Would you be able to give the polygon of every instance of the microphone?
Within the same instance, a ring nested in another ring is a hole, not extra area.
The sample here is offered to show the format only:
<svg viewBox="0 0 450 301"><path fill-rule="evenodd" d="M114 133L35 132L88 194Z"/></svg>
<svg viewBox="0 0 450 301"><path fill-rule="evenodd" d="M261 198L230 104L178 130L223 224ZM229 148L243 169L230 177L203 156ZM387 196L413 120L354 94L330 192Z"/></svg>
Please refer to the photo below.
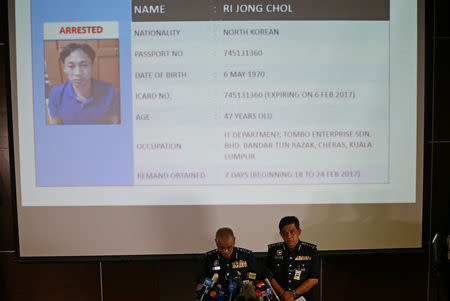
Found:
<svg viewBox="0 0 450 301"><path fill-rule="evenodd" d="M209 295L210 291L210 290L214 285L218 279L219 276L218 273L214 273L211 279L210 278L206 278L203 285L204 285L205 288L202 295L200 299L200 301L202 301L205 296L205 295Z"/></svg>
<svg viewBox="0 0 450 301"><path fill-rule="evenodd" d="M232 299L232 296L236 293L237 289L237 283L233 281L231 281L228 287L229 295L229 301L233 300Z"/></svg>
<svg viewBox="0 0 450 301"><path fill-rule="evenodd" d="M225 288L221 288L218 293L218 301L226 301L226 297L227 291Z"/></svg>
<svg viewBox="0 0 450 301"><path fill-rule="evenodd" d="M267 285L269 286L272 293L276 299L277 301L281 301L280 300L276 292L273 288L268 278L265 278L264 280Z"/></svg>
<svg viewBox="0 0 450 301"><path fill-rule="evenodd" d="M270 295L270 288L261 281L262 282L257 283L255 286L256 297L260 299L258 300L271 300L269 299Z"/></svg>
<svg viewBox="0 0 450 301"><path fill-rule="evenodd" d="M212 300L218 300L218 296L219 292L222 288L222 285L220 284L216 284L216 285L211 291L209 295L211 301Z"/></svg>
<svg viewBox="0 0 450 301"><path fill-rule="evenodd" d="M212 289L209 295L209 297L213 299L214 301L217 297L217 292L214 288L213 291Z"/></svg>
<svg viewBox="0 0 450 301"><path fill-rule="evenodd" d="M242 288L242 292L236 297L236 301L257 301L256 297L256 293L252 285L248 283L244 283Z"/></svg>
<svg viewBox="0 0 450 301"><path fill-rule="evenodd" d="M206 287L205 284L206 282L212 280L206 277L204 283L199 283L196 288L196 296L195 301L199 301L201 296L202 296L204 292Z"/></svg>
<svg viewBox="0 0 450 301"><path fill-rule="evenodd" d="M268 301L273 300L271 297L272 296L270 292L269 292L270 290L271 289L266 286L263 287L268 289L266 290L261 289L263 288L256 288L255 291L256 296L259 301L270 300Z"/></svg>
<svg viewBox="0 0 450 301"><path fill-rule="evenodd" d="M241 277L241 273L237 270L233 270L235 275L234 277L238 279L240 280L238 281L242 281Z"/></svg>
<svg viewBox="0 0 450 301"><path fill-rule="evenodd" d="M252 280L250 281L255 281L256 279L257 274L253 272L248 272L247 275L247 279Z"/></svg>
<svg viewBox="0 0 450 301"><path fill-rule="evenodd" d="M213 282L212 286L216 283L219 277L219 274L218 273L214 273L212 278Z"/></svg>
<svg viewBox="0 0 450 301"><path fill-rule="evenodd" d="M204 287L204 284L200 283L199 283L196 288L196 293L199 295L202 291Z"/></svg>
<svg viewBox="0 0 450 301"><path fill-rule="evenodd" d="M255 294L257 298L261 298L265 297L265 293L262 293L259 289L255 289Z"/></svg>
<svg viewBox="0 0 450 301"><path fill-rule="evenodd" d="M228 286L229 296L229 300L231 301L233 298L233 294L234 296L237 292L238 288L242 286L242 284L241 273L237 270L232 270L233 275L234 274L230 281L229 288Z"/></svg>

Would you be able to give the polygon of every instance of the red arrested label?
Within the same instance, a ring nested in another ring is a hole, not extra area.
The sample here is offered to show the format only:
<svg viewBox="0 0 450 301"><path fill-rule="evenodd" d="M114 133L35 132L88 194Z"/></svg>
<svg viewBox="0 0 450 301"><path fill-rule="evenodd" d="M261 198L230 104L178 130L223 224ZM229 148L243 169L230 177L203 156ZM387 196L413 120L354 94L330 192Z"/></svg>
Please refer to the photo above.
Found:
<svg viewBox="0 0 450 301"><path fill-rule="evenodd" d="M119 39L119 23L115 21L93 21L85 22L79 21L81 22L52 22L44 23L44 40L53 40L92 39Z"/></svg>
<svg viewBox="0 0 450 301"><path fill-rule="evenodd" d="M67 27L61 26L59 32L61 34L94 34L98 33L99 34L103 32L104 28L101 26L65 26Z"/></svg>

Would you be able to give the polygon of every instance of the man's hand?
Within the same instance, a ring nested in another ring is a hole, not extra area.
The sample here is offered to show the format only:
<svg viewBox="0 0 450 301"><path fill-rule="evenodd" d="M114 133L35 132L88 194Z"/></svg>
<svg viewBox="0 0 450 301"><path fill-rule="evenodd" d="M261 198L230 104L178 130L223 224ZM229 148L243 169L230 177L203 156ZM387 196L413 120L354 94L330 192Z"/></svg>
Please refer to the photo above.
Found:
<svg viewBox="0 0 450 301"><path fill-rule="evenodd" d="M290 291L285 291L283 295L282 294L282 299L285 301L294 301L293 293Z"/></svg>

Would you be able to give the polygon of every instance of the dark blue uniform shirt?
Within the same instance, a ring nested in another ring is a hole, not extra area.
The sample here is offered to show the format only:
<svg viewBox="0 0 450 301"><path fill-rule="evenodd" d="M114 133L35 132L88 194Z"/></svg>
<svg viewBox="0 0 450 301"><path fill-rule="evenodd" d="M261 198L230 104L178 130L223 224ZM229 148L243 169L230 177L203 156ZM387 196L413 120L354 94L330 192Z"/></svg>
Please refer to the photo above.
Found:
<svg viewBox="0 0 450 301"><path fill-rule="evenodd" d="M295 289L308 279L311 278L319 279L320 275L320 262L318 256L316 245L301 241L299 241L293 252L290 252L287 246L282 242L269 245L266 261L266 265L270 272L270 276L275 279L284 290L290 291ZM312 290L310 290L302 295L307 301L313 300L313 294Z"/></svg>
<svg viewBox="0 0 450 301"><path fill-rule="evenodd" d="M248 272L256 273L257 269L256 262L254 257L252 251L243 248L235 247L231 256L230 260L226 260L219 252L217 249L209 251L205 255L203 272L198 282L203 282L204 278L207 277L211 278L215 272L219 274L218 284L228 285L230 278L236 275L235 271L239 271L242 279L248 279Z"/></svg>

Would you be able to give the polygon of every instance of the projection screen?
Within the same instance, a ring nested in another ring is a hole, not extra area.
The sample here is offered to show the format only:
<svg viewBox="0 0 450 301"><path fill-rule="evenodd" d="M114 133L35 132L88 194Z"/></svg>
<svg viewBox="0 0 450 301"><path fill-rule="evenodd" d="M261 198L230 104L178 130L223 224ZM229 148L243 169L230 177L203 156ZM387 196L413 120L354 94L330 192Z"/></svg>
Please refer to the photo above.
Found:
<svg viewBox="0 0 450 301"><path fill-rule="evenodd" d="M280 240L277 227L280 217L295 214L301 221L302 239L318 245L319 250L360 250L422 247L423 93L423 11L414 0L366 0L180 1L115 1L17 0L9 5L11 58L12 118L19 254L21 258L75 256L195 254L214 248L213 237L217 227L228 226L235 230L237 245L259 252L267 251L267 245Z"/></svg>

